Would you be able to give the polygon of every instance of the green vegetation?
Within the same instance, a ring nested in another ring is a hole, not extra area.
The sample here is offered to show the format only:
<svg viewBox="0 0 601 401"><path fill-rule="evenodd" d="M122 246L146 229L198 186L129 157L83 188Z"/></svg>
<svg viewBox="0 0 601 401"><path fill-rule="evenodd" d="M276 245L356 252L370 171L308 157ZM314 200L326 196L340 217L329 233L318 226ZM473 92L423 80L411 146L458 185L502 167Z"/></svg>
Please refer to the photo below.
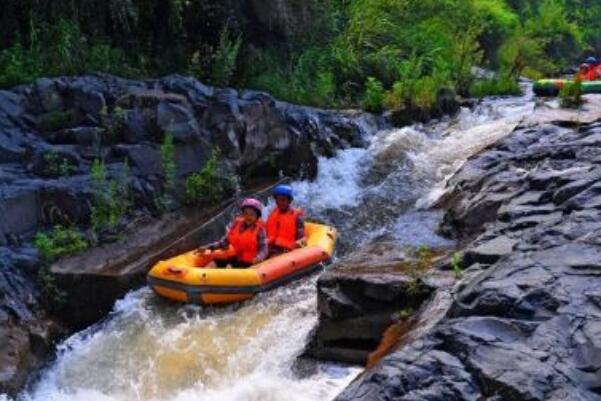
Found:
<svg viewBox="0 0 601 401"><path fill-rule="evenodd" d="M568 108L579 108L583 104L582 93L582 81L577 78L573 82L569 82L561 89L559 93L560 103L561 107Z"/></svg>
<svg viewBox="0 0 601 401"><path fill-rule="evenodd" d="M69 127L73 122L75 118L75 110L67 110L65 111L57 111L44 114L39 118L38 122L38 126L40 130L45 131L56 131L65 128Z"/></svg>
<svg viewBox="0 0 601 401"><path fill-rule="evenodd" d="M83 234L76 229L64 227L60 225L56 225L49 233L39 232L35 235L34 244L43 260L47 263L51 263L61 257L77 254L87 249L88 244Z"/></svg>
<svg viewBox="0 0 601 401"><path fill-rule="evenodd" d="M49 152L43 155L45 164L44 169L44 175L51 177L57 177L68 176L74 173L76 169L67 158L63 156L56 152Z"/></svg>
<svg viewBox="0 0 601 401"><path fill-rule="evenodd" d="M222 31L220 36L218 45L211 64L211 72L209 82L219 86L229 86L233 81L234 75L239 52L242 41L241 36L232 37L232 35L225 26ZM202 78L202 74L199 74Z"/></svg>
<svg viewBox="0 0 601 401"><path fill-rule="evenodd" d="M106 140L110 142L118 140L122 133L124 128L125 120L125 110L119 106L116 106L110 114L105 106L101 111L101 115L104 122L104 135Z"/></svg>
<svg viewBox="0 0 601 401"><path fill-rule="evenodd" d="M408 283L407 292L411 297L420 297L428 293L428 289L424 284L421 279L423 272L431 267L434 259L437 255L433 249L425 245L423 245L418 248L412 250L411 255L415 259L408 262L405 266L412 280Z"/></svg>
<svg viewBox="0 0 601 401"><path fill-rule="evenodd" d="M161 162L162 170L163 168L164 180L163 193L159 202L161 209L168 209L174 198L176 182L176 166L174 158L174 151L173 136L167 132L164 137L160 148Z"/></svg>
<svg viewBox="0 0 601 401"><path fill-rule="evenodd" d="M101 161L97 159L93 162L91 169L91 181L90 188L92 195L92 210L91 219L93 229L98 232L107 229L114 229L128 212L131 203L129 197L129 169L126 162L123 166L116 179L108 179L105 164Z"/></svg>
<svg viewBox="0 0 601 401"><path fill-rule="evenodd" d="M400 310L397 317L400 321L404 321L408 319L412 316L413 316L415 312L413 308L408 307Z"/></svg>
<svg viewBox="0 0 601 401"><path fill-rule="evenodd" d="M41 76L51 75L72 74L94 71L103 71L128 76L135 76L140 73L135 60L129 60L124 49L113 47L101 39L86 35L81 31L80 24L72 19L61 19L56 23L50 19L41 21L32 16L23 28L27 27L28 34L26 38L18 37L19 29L6 36L14 40L0 52L0 86L6 87L28 82Z"/></svg>
<svg viewBox="0 0 601 401"><path fill-rule="evenodd" d="M471 96L479 98L492 95L519 95L521 91L518 84L514 79L506 77L500 77L491 79L478 80L471 84L469 91Z"/></svg>
<svg viewBox="0 0 601 401"><path fill-rule="evenodd" d="M55 278L51 273L48 266L44 266L39 269L37 279L43 298L48 304L51 310L55 311L59 310L66 305L68 294L57 286Z"/></svg>
<svg viewBox="0 0 601 401"><path fill-rule="evenodd" d="M383 107L384 95L384 91L382 83L373 77L368 77L365 87L365 93L363 103L363 108L368 111L373 112L378 112L382 111Z"/></svg>
<svg viewBox="0 0 601 401"><path fill-rule="evenodd" d="M235 184L233 177L225 176L218 172L218 162L220 155L219 150L214 150L211 156L201 171L191 174L186 180L185 203L192 205L204 205L221 200L234 192Z"/></svg>
<svg viewBox="0 0 601 401"><path fill-rule="evenodd" d="M456 252L452 255L450 264L456 278L460 278L463 274L463 269L462 264L463 256L460 252Z"/></svg>
<svg viewBox="0 0 601 401"><path fill-rule="evenodd" d="M7 0L0 18L0 86L9 86L32 81L38 77L100 71L131 77L157 76L169 73L190 73L209 83L266 90L285 100L327 107L362 106L374 112L386 107L433 107L441 94L453 91L462 95L477 95L516 93L515 80L521 75L536 77L557 73L570 64L577 64L583 56L601 52L601 3L590 0L332 0L307 2L306 11L310 13L302 28L286 34L272 32L271 24L260 26L239 2L228 0L145 0L101 1L41 0L33 2ZM473 83L471 69L476 65L497 70L502 74L498 80Z"/></svg>
<svg viewBox="0 0 601 401"><path fill-rule="evenodd" d="M57 225L47 232L39 232L35 235L34 244L44 264L39 270L37 278L40 288L45 300L47 300L52 308L60 308L66 303L67 297L67 293L59 289L54 278L49 270L49 265L53 262L62 257L73 255L83 252L88 248L89 244L82 232L75 228Z"/></svg>

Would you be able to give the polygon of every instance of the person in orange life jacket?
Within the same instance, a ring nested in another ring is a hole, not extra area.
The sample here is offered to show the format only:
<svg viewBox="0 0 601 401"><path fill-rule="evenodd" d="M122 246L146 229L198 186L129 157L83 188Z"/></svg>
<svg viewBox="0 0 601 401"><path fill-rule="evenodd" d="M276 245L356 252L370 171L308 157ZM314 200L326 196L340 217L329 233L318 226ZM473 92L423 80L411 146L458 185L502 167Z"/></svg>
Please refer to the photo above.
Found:
<svg viewBox="0 0 601 401"><path fill-rule="evenodd" d="M274 188L273 195L277 206L267 219L267 234L270 251L270 255L277 255L306 245L304 227L303 210L291 207L291 203L293 200L292 188L287 185L279 185Z"/></svg>
<svg viewBox="0 0 601 401"><path fill-rule="evenodd" d="M597 66L586 63L582 63L580 67L579 71L577 75L582 81L593 81L597 80L598 76Z"/></svg>
<svg viewBox="0 0 601 401"><path fill-rule="evenodd" d="M591 56L591 57L586 58L585 63L590 65L593 72L590 73L588 78L593 78L588 80L597 80L601 78L601 65L596 58Z"/></svg>
<svg viewBox="0 0 601 401"><path fill-rule="evenodd" d="M206 267L225 267L229 266L242 267L248 267L261 262L267 258L268 254L268 247L265 229L265 224L261 218L263 206L261 202L252 198L247 198L242 203L241 207L242 211L242 215L237 217L228 225L225 235L219 240L205 247L198 247L197 252L201 261L197 264Z"/></svg>

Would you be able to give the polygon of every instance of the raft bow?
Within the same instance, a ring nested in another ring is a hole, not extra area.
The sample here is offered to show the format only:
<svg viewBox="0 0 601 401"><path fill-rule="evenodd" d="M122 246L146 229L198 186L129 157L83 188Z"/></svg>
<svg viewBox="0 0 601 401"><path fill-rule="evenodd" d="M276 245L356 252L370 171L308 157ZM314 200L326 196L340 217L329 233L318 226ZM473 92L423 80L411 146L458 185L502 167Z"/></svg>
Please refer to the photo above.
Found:
<svg viewBox="0 0 601 401"><path fill-rule="evenodd" d="M307 246L274 257L248 268L203 268L197 267L199 256L194 250L167 260L161 261L154 265L147 276L148 285L159 295L174 301L198 304L223 304L237 302L252 298L255 294L270 290L321 269L324 263L330 260L333 254L337 235L334 228L320 224L305 222Z"/></svg>

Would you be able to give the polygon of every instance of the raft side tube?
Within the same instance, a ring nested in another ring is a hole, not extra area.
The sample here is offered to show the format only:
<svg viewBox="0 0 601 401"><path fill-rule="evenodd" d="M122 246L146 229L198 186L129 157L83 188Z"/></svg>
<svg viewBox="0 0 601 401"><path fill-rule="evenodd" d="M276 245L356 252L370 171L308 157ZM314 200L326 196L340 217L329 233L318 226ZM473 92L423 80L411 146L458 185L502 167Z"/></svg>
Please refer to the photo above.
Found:
<svg viewBox="0 0 601 401"><path fill-rule="evenodd" d="M210 304L235 302L251 298L254 294L272 289L322 268L322 263L330 260L333 254L337 234L335 229L321 224L306 222L305 227L307 246L274 257L248 268L202 268L206 261L203 256L191 251L158 263L151 269L147 276L148 283L157 294L175 301Z"/></svg>
<svg viewBox="0 0 601 401"><path fill-rule="evenodd" d="M567 84L574 82L570 80L560 79L543 79L535 82L533 86L533 92L538 96L543 96L550 97L557 96L563 87ZM582 94L601 94L601 81L582 81Z"/></svg>

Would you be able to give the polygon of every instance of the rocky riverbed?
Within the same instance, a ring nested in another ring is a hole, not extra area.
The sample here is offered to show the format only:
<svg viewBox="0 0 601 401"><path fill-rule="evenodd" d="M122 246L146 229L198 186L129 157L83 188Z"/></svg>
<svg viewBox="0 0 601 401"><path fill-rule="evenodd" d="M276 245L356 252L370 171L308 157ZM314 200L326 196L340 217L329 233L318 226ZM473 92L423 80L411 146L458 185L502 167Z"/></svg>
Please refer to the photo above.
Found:
<svg viewBox="0 0 601 401"><path fill-rule="evenodd" d="M601 228L601 126L597 97L590 97L583 113L560 111L542 105L510 135L469 160L448 183L447 192L437 204L447 211L440 231L457 239L461 245L463 271L456 284L431 292L438 295L448 293L449 297L430 296L416 316L421 323L430 321L430 326L403 337L385 358L361 374L336 400L475 400L601 400L601 243L598 238ZM322 320L330 315L332 299L341 303L346 275L339 279L337 296L331 295L332 277L324 276L321 280ZM441 272L451 267L448 262L433 268ZM355 281L369 282L369 276L355 277ZM388 293L379 289L372 298ZM398 288L398 283L391 282L388 286ZM354 288L366 287L356 283Z"/></svg>

